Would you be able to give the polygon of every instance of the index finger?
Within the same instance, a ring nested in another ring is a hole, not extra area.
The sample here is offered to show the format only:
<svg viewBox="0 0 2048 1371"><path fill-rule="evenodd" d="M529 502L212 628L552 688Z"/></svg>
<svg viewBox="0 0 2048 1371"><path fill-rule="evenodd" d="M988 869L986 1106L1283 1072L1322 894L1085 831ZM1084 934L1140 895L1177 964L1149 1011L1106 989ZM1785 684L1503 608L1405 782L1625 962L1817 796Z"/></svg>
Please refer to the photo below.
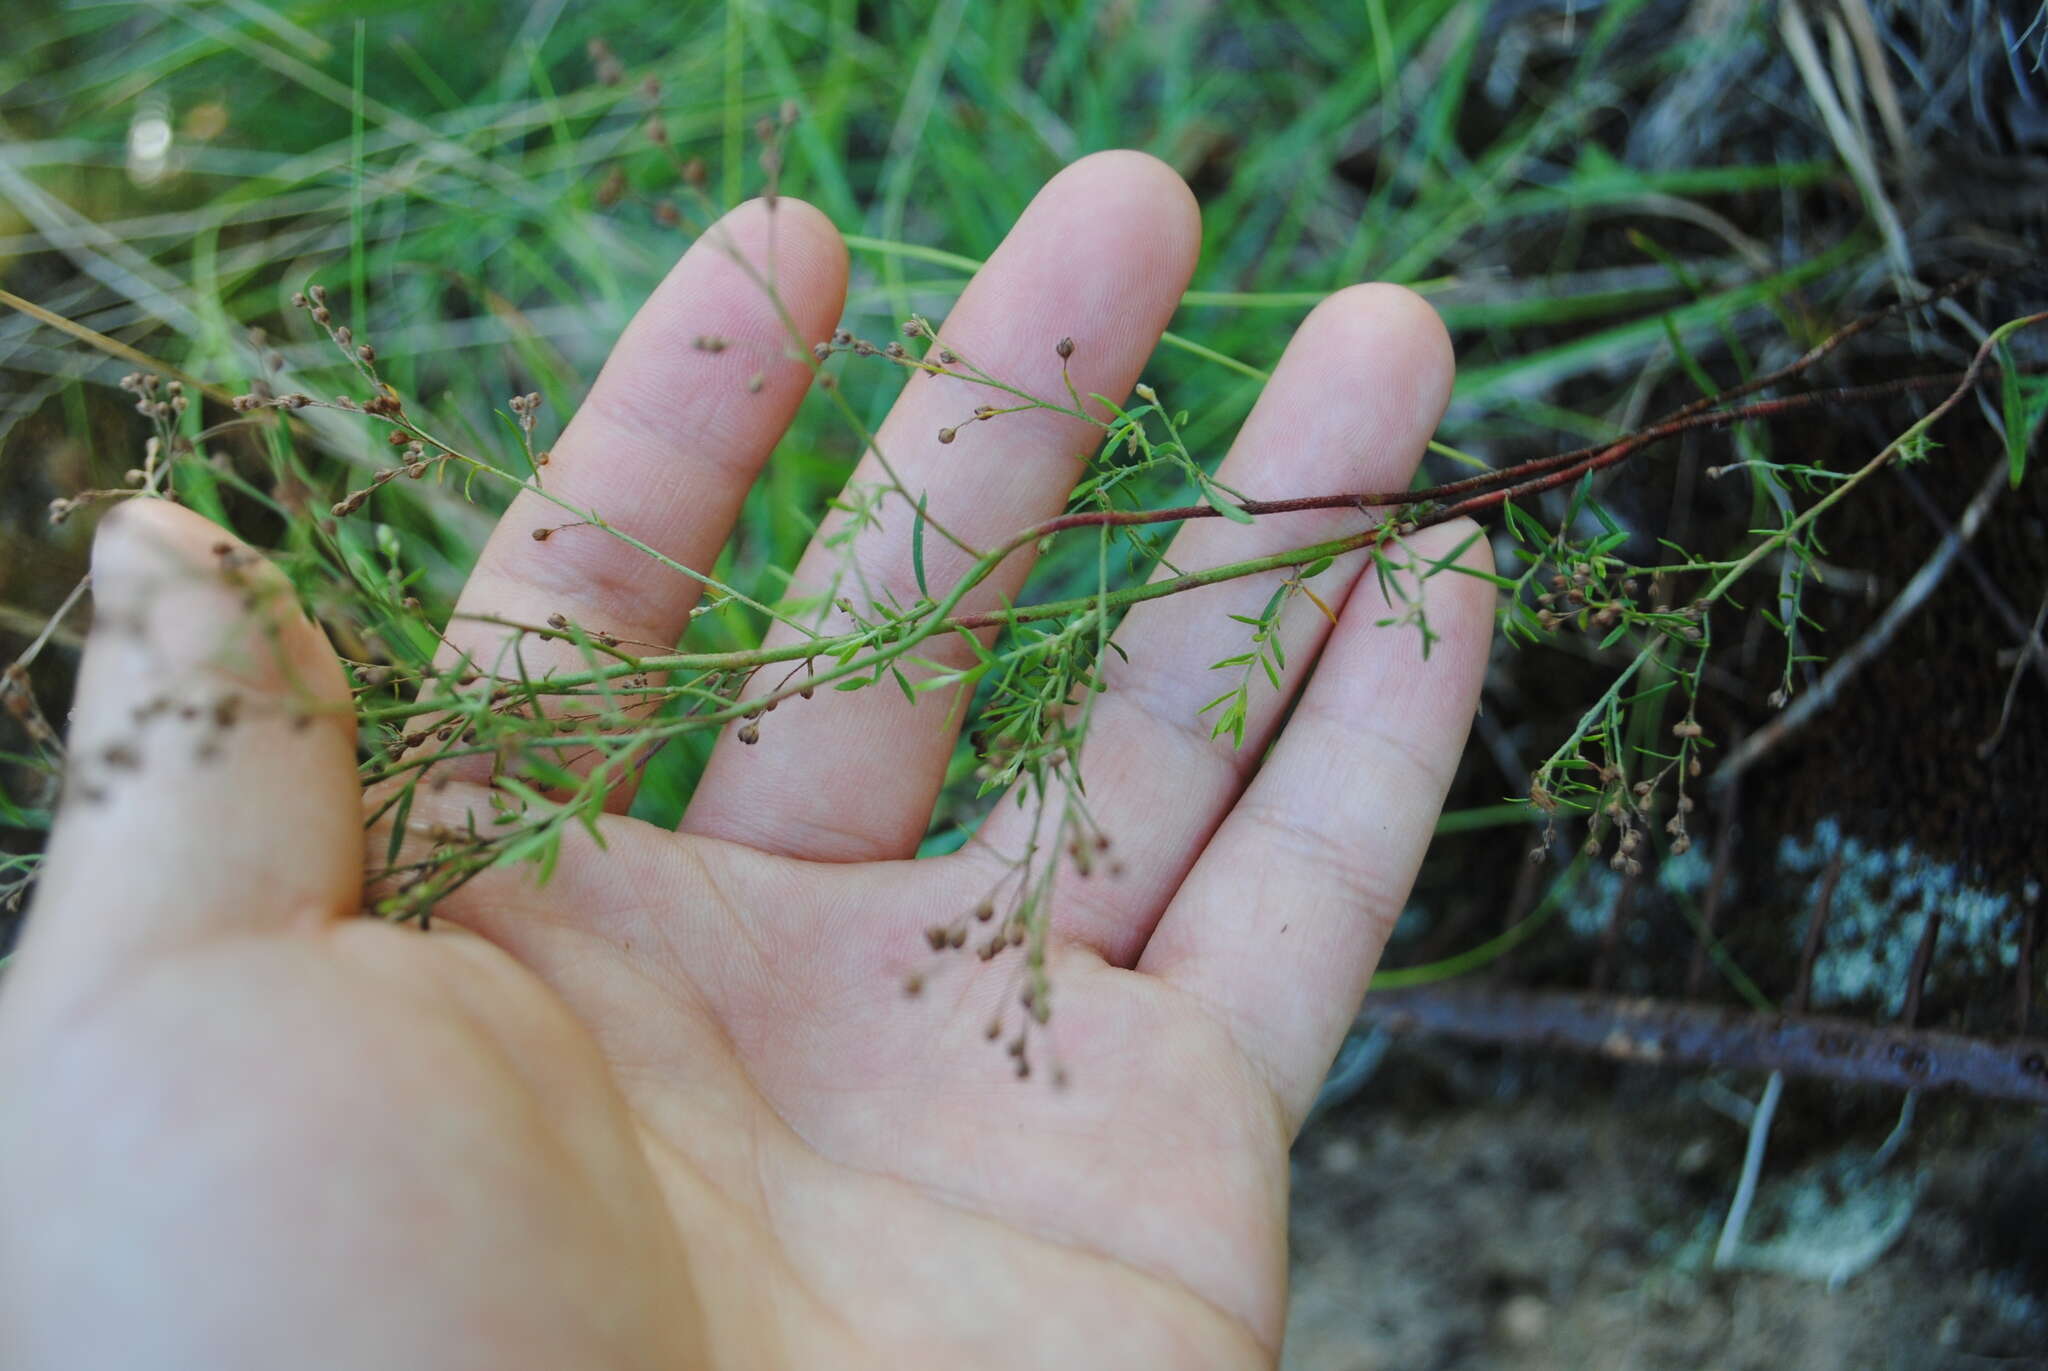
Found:
<svg viewBox="0 0 2048 1371"><path fill-rule="evenodd" d="M529 679L585 666L582 646L505 625L545 626L556 615L591 636L607 635L640 651L664 651L677 641L703 585L676 567L709 573L753 481L788 426L813 374L803 350L829 334L843 309L847 272L846 249L828 218L808 204L785 197L742 204L704 232L637 313L537 479L545 494L528 489L513 501L482 553L447 628L444 669L467 658L479 672L498 673L514 643ZM445 764L453 774L488 769L489 758L462 758ZM616 535L625 534L659 554L654 557Z"/></svg>

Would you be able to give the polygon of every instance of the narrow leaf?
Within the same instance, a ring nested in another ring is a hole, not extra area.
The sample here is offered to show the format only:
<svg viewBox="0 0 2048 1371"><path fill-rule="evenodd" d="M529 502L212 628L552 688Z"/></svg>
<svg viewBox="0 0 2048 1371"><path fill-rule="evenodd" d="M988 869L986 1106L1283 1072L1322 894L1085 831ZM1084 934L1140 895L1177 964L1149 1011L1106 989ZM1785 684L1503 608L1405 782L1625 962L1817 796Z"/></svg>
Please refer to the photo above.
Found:
<svg viewBox="0 0 2048 1371"><path fill-rule="evenodd" d="M914 577L921 595L931 598L927 583L924 559L924 535L926 523L927 494L920 494L913 523L911 545Z"/></svg>

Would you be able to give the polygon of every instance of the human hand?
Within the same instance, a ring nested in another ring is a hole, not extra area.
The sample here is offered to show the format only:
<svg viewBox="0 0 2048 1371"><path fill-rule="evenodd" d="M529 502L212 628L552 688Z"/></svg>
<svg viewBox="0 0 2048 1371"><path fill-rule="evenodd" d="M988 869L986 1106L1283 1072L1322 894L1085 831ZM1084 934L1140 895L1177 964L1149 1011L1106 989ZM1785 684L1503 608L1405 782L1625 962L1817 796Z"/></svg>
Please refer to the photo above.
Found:
<svg viewBox="0 0 2048 1371"><path fill-rule="evenodd" d="M1021 1083L982 1030L998 1013L1017 1026L1012 963L951 959L915 1000L901 993L928 928L971 911L1030 838L1028 811L1002 805L961 853L912 862L955 739L950 700L871 690L786 703L750 748L722 742L678 836L619 816L567 840L552 880L494 868L440 905L430 934L360 917L363 839L344 680L316 629L286 607L277 576L191 513L140 503L113 516L95 551L96 616L71 744L119 773L92 795L72 786L0 1020L0 1364L42 1367L1258 1366L1276 1359L1285 1310L1286 1153L1413 879L1474 710L1492 616L1487 583L1450 575L1426 583L1435 651L1373 623L1389 613L1357 553L1327 575L1339 621L1290 605L1284 691L1255 697L1243 748L1210 739L1196 709L1276 577L1251 577L1139 605L1122 625L1085 756L1090 802L1122 870L1060 879L1049 970L1057 1011L1034 1039L1068 1084ZM772 233L779 293L805 338L825 337L843 307L845 253L822 215L788 199L740 207L688 252L631 326L548 468L551 488L689 566L708 566L812 374L786 351L782 321L730 254L765 263ZM1168 169L1130 153L1074 165L1043 190L947 319L943 334L990 372L1055 391L1062 334L1081 393L1126 394L1185 289L1200 239L1193 199ZM1451 352L1435 315L1405 291L1345 290L1308 317L1228 457L1223 478L1257 495L1405 484L1449 394ZM967 406L957 381L914 377L879 436L898 470L977 546L1059 511L1090 429L1035 411L936 441ZM609 538L531 537L558 512L522 495L479 560L450 637L485 662L496 631L467 614L536 623L554 613L640 641L675 641L696 588ZM1343 510L1185 525L1170 555L1183 568L1241 559L1358 527ZM857 544L871 585L907 584L909 519L897 508ZM417 791L411 829L488 817L475 777ZM1018 555L966 607L1014 594L1027 568ZM560 642L525 649L530 674L579 660ZM1410 540L1432 558L1458 544L1453 526ZM817 585L831 558L814 546L797 580Z"/></svg>

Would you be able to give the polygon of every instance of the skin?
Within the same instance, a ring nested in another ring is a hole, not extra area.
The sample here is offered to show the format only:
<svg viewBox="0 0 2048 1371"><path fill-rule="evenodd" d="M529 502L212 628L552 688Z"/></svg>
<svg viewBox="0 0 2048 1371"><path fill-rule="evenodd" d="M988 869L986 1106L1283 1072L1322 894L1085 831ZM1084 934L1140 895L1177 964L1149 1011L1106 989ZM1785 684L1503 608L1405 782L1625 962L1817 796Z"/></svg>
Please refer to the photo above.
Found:
<svg viewBox="0 0 2048 1371"><path fill-rule="evenodd" d="M1474 711L1490 633L1491 589L1477 578L1439 575L1424 590L1438 642L1426 661L1353 558L1316 582L1337 624L1296 596L1285 619L1286 690L1258 690L1244 748L1211 741L1196 710L1275 581L1259 577L1141 605L1128 617L1083 768L1120 874L1060 879L1052 1013L1025 1083L981 1030L1000 1006L1015 1030L1015 959L933 958L920 931L975 907L1028 837L1029 811L1003 805L961 854L912 863L955 737L946 699L824 692L765 717L757 746L722 742L679 835L612 816L601 846L578 834L545 887L525 868L489 873L443 908L431 935L359 918L363 834L346 709L305 718L303 701L343 702L342 672L267 568L188 511L137 502L107 518L95 549L96 616L71 737L82 771L63 809L25 939L0 1004L0 1363L10 1367L1265 1367L1277 1359L1285 1308L1287 1152L1414 876ZM845 251L821 214L788 199L736 209L689 251L632 324L555 453L551 487L689 565L708 566L810 377L733 253L766 267L805 337L825 337L843 308ZM1057 395L1062 334L1081 393L1129 390L1192 272L1200 234L1192 196L1162 164L1117 152L1080 161L1046 186L946 321L943 338L993 374ZM1407 292L1367 286L1338 293L1307 317L1228 456L1222 478L1255 497L1404 483L1443 409L1453 364L1441 323ZM984 400L961 381L913 379L879 435L892 464L958 535L979 546L1058 509L1091 438L1077 421L1029 412L935 438ZM641 641L673 641L695 600L693 585L589 529L531 538L561 513L522 496L482 554L461 607L534 623L553 612ZM1262 554L1356 527L1355 511L1186 526L1171 559L1191 567ZM857 544L871 586L907 585L910 520L899 502ZM472 773L421 790L413 827L488 816ZM203 703L233 691L244 703L234 726L134 711L157 694ZM1470 531L1450 526L1413 539L1417 554L1441 558ZM495 630L456 618L456 642L489 661ZM1022 582L1019 556L967 608L992 606ZM965 554L928 539L933 585L966 566ZM816 586L832 562L814 547L798 580ZM137 764L91 763L125 742Z"/></svg>

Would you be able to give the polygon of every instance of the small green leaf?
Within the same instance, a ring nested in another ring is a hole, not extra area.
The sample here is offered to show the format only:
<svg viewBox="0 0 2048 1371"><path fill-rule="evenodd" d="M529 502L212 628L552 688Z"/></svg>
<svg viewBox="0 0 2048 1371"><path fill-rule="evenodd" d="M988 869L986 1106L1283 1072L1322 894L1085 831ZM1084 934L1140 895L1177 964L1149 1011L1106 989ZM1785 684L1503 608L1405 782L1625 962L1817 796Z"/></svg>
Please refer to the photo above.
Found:
<svg viewBox="0 0 2048 1371"><path fill-rule="evenodd" d="M2008 460L2010 488L2018 489L2024 477L2030 448L2035 434L2048 414L2048 381L2023 376L2007 348L2001 343L1998 350L2002 373L2001 385L2002 411Z"/></svg>
<svg viewBox="0 0 2048 1371"><path fill-rule="evenodd" d="M1467 576L1484 581L1500 589L1513 590L1519 583L1514 579L1493 573L1486 572L1459 564L1455 564L1445 568L1448 572Z"/></svg>
<svg viewBox="0 0 2048 1371"><path fill-rule="evenodd" d="M1431 564L1424 574L1425 579L1453 566L1462 556L1483 534L1483 529L1476 528L1454 547Z"/></svg>
<svg viewBox="0 0 2048 1371"><path fill-rule="evenodd" d="M407 823L416 789L414 785L407 785L398 800L392 822L387 854L387 864L396 866L407 829Z"/></svg>
<svg viewBox="0 0 2048 1371"><path fill-rule="evenodd" d="M994 666L997 660L993 653L983 644L978 636L970 630L956 625L953 630L963 640L984 666Z"/></svg>
<svg viewBox="0 0 2048 1371"><path fill-rule="evenodd" d="M1522 541L1546 545L1549 541L1549 533L1536 519L1511 500L1502 505L1504 518L1517 538Z"/></svg>
<svg viewBox="0 0 2048 1371"><path fill-rule="evenodd" d="M924 562L924 535L928 495L920 494L913 523L911 545L914 577L921 595L930 598Z"/></svg>

